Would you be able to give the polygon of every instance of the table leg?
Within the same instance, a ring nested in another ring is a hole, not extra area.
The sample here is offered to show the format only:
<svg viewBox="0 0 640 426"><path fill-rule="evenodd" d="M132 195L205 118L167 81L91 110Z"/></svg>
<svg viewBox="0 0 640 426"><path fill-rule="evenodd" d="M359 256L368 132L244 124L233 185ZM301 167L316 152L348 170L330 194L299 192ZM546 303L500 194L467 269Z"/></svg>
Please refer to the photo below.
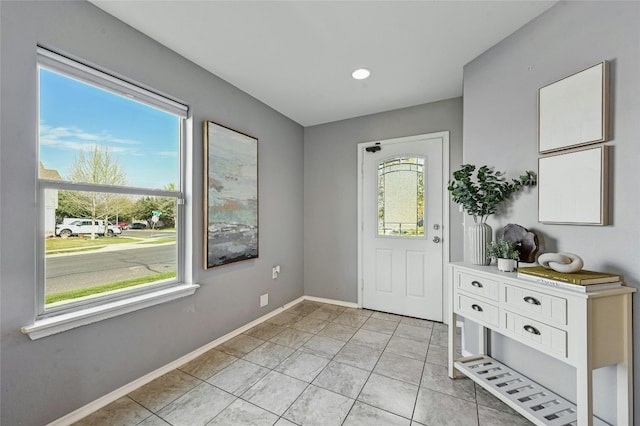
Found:
<svg viewBox="0 0 640 426"><path fill-rule="evenodd" d="M457 315L452 312L449 319L448 342L448 363L449 377L455 379L458 373L454 366L454 363L457 356Z"/></svg>
<svg viewBox="0 0 640 426"><path fill-rule="evenodd" d="M624 321L625 330L624 341L625 343L623 356L624 358L622 362L618 363L616 367L617 379L617 424L621 425L632 424L633 420L633 349L632 344L633 340L631 320ZM624 317L630 319L632 316L632 298L630 294L625 297L624 309L626 310Z"/></svg>

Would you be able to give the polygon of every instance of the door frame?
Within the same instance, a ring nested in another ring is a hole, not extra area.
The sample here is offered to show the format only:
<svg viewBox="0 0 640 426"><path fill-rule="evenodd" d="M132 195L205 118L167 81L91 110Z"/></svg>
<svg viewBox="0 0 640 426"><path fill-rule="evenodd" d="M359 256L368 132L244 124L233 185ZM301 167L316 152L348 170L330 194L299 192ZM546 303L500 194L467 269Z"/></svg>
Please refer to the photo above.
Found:
<svg viewBox="0 0 640 426"><path fill-rule="evenodd" d="M447 189L447 183L449 179L449 159L450 155L449 146L449 130L404 137L357 143L357 164L358 170L357 177L357 244L358 248L357 259L357 279L358 307L363 308L363 291L364 287L363 272L363 206L363 185L365 148L377 145L382 146L424 139L442 138L442 181L444 185L442 195L443 218L442 222L442 247L443 253L442 275L443 279L442 286L442 306L443 322L447 322L449 311L448 270L447 266L450 260L449 225L449 216L450 212L449 193Z"/></svg>

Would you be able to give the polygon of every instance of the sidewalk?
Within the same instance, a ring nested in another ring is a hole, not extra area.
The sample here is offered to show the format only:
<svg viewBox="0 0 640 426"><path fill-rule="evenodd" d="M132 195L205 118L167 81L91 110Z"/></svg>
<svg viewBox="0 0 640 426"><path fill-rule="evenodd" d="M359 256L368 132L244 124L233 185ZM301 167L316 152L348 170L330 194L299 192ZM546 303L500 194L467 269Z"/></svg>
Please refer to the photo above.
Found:
<svg viewBox="0 0 640 426"><path fill-rule="evenodd" d="M155 236L147 238L125 237L127 238L140 240L136 242L109 244L86 247L76 247L51 250L46 250L46 257L67 256L94 253L100 253L114 251L120 251L134 249L138 249L151 246L158 246L176 244L176 240L154 244L154 240L167 238L163 236Z"/></svg>

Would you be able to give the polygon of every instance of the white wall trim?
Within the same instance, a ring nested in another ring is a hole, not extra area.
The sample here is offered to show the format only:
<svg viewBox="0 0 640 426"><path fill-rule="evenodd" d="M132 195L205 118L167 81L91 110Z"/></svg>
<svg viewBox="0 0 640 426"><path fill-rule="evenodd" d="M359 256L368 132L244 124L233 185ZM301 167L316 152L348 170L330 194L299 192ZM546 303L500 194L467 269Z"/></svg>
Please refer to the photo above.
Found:
<svg viewBox="0 0 640 426"><path fill-rule="evenodd" d="M443 280L442 290L443 300L442 314L443 321L446 325L449 317L449 311L451 304L449 297L450 296L448 274L448 265L450 261L450 241L451 237L450 226L450 207L449 192L447 188L450 176L450 131L445 131L442 136L443 140L442 145L442 173L444 189L442 194L443 218L442 234L443 254L442 274Z"/></svg>
<svg viewBox="0 0 640 426"><path fill-rule="evenodd" d="M28 335L31 340L35 340L110 318L188 296L193 295L200 286L199 284L182 284L163 289L111 302L68 313L34 321L32 325L22 327L21 332Z"/></svg>
<svg viewBox="0 0 640 426"><path fill-rule="evenodd" d="M442 273L443 280L442 287L442 319L446 325L449 312L449 294L447 278L447 266L450 261L450 212L449 193L446 188L449 180L450 166L450 131L442 131L405 137L358 143L357 147L358 151L357 156L358 177L357 186L357 216L358 220L357 233L357 281L358 307L363 307L363 292L362 253L363 249L362 240L362 203L364 194L362 186L364 161L364 152L365 148L374 144L378 144L382 145L428 138L442 138L442 173L443 183L442 204L443 212L442 235L443 252Z"/></svg>
<svg viewBox="0 0 640 426"><path fill-rule="evenodd" d="M354 308L359 306L354 303L322 298L310 296L302 296L243 326L169 363L123 386L48 424L48 426L67 426L72 424L139 388L194 359L217 346L282 312L302 301L306 300L337 305Z"/></svg>
<svg viewBox="0 0 640 426"><path fill-rule="evenodd" d="M364 193L363 188L364 166L364 156L365 148L373 142L365 142L357 144L357 222L357 284L357 302L359 307L363 308L363 290L364 282L362 269L363 259L363 247L362 243L363 233L362 231L363 223L362 219L363 215L363 199Z"/></svg>
<svg viewBox="0 0 640 426"><path fill-rule="evenodd" d="M323 298L312 296L304 296L305 301L306 300L336 305L351 308L359 308L359 307L358 303L340 301L338 300Z"/></svg>

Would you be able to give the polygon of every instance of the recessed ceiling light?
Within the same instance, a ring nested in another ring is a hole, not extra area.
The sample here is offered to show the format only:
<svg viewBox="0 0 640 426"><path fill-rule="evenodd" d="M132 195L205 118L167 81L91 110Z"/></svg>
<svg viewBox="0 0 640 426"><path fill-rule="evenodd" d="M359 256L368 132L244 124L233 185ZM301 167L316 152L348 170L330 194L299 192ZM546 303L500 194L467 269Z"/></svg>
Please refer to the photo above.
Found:
<svg viewBox="0 0 640 426"><path fill-rule="evenodd" d="M354 71L353 70L352 77L355 79L360 80L368 78L370 75L370 71L365 68L361 68Z"/></svg>

